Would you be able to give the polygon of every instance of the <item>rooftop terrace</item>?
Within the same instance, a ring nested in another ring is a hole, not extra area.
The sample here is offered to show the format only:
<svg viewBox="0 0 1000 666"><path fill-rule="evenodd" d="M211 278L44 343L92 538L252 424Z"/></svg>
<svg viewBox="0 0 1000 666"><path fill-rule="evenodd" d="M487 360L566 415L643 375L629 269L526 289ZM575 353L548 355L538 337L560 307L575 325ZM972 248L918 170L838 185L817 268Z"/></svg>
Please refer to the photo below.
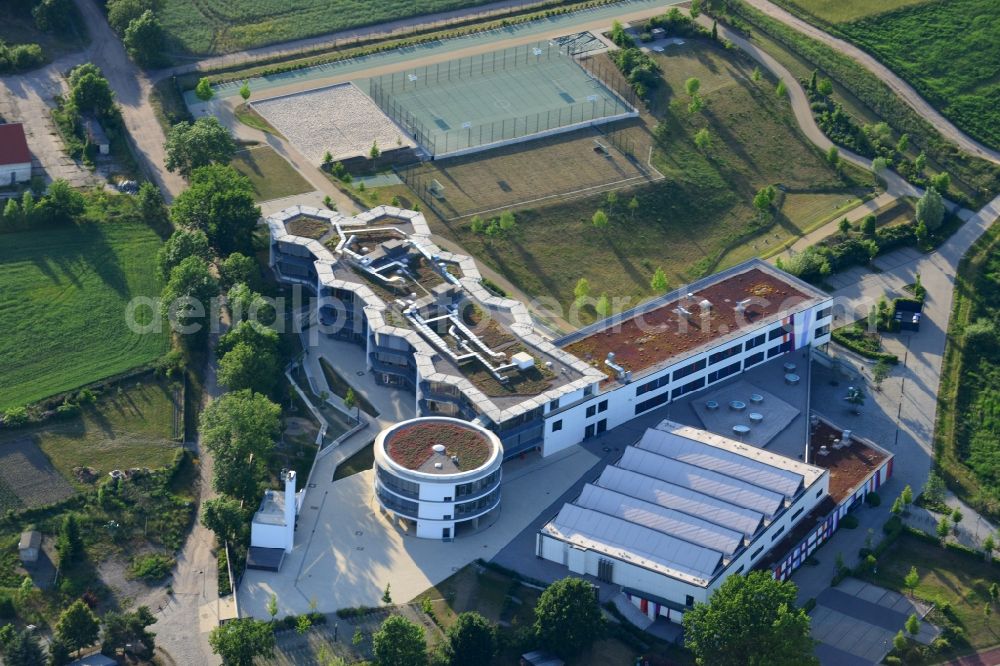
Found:
<svg viewBox="0 0 1000 666"><path fill-rule="evenodd" d="M566 351L602 370L609 353L615 353L615 362L627 371L638 373L665 365L682 357L714 346L750 327L769 323L824 298L825 294L759 261L746 265L738 272L723 273L695 283L628 313L610 318L563 339L560 343Z"/></svg>
<svg viewBox="0 0 1000 666"><path fill-rule="evenodd" d="M829 493L833 500L838 504L855 492L862 483L890 457L889 453L866 443L854 436L850 436L846 444L842 440L844 431L833 426L825 421L821 420L811 430L809 459L815 465L830 471Z"/></svg>

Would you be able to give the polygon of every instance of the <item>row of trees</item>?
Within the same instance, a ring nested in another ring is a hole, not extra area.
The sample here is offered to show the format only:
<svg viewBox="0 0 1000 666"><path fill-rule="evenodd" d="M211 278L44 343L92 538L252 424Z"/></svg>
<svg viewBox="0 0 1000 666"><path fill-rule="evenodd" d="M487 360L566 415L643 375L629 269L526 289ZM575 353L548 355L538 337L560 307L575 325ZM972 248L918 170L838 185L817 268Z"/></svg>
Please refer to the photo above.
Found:
<svg viewBox="0 0 1000 666"><path fill-rule="evenodd" d="M83 194L72 188L65 180L56 180L50 185L47 193L39 198L30 190L25 190L20 199L8 198L0 214L0 231L11 231L48 225L79 221L85 212L86 200Z"/></svg>

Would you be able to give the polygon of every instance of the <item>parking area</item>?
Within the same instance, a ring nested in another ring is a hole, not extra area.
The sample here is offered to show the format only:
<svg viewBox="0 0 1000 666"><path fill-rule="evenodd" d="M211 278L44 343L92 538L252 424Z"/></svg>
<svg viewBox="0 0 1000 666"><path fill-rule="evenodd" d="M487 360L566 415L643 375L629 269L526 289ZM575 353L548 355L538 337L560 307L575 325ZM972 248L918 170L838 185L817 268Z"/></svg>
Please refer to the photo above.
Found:
<svg viewBox="0 0 1000 666"><path fill-rule="evenodd" d="M913 613L922 619L930 609L926 606L901 594L848 577L837 586L826 589L818 595L816 606L811 613L813 637L819 642L816 653L822 663L840 666L859 666L879 663L892 648L893 637L902 629L908 617ZM915 640L924 644L930 643L941 632L934 625L922 622Z"/></svg>

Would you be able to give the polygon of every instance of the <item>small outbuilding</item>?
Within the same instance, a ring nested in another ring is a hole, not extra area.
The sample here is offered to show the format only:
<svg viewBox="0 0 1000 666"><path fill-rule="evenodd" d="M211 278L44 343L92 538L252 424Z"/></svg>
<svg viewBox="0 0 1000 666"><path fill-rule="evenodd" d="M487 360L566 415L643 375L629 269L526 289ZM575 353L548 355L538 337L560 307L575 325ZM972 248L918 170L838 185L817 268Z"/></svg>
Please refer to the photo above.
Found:
<svg viewBox="0 0 1000 666"><path fill-rule="evenodd" d="M38 561L41 551L42 536L40 532L35 530L22 532L20 539L18 548L20 561L27 567L34 566Z"/></svg>
<svg viewBox="0 0 1000 666"><path fill-rule="evenodd" d="M31 177L31 164L32 160L22 123L10 123L8 124L0 124L0 187L8 186L30 181Z"/></svg>
<svg viewBox="0 0 1000 666"><path fill-rule="evenodd" d="M92 117L88 117L85 122L86 135L88 143L93 144L101 155L108 155L110 151L110 141L105 131L97 119Z"/></svg>

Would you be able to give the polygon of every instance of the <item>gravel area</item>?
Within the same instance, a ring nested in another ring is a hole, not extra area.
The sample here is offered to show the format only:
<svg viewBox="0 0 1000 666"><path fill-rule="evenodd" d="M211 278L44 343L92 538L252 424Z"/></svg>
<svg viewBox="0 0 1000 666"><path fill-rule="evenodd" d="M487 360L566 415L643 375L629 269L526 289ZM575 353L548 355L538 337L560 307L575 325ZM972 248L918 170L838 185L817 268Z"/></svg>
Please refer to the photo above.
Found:
<svg viewBox="0 0 1000 666"><path fill-rule="evenodd" d="M402 145L411 147L415 145L405 132L384 114L371 99L353 84L347 83L252 102L251 106L286 137L306 158L317 165L321 163L325 152L329 151L335 160L368 154L374 141L384 150Z"/></svg>

